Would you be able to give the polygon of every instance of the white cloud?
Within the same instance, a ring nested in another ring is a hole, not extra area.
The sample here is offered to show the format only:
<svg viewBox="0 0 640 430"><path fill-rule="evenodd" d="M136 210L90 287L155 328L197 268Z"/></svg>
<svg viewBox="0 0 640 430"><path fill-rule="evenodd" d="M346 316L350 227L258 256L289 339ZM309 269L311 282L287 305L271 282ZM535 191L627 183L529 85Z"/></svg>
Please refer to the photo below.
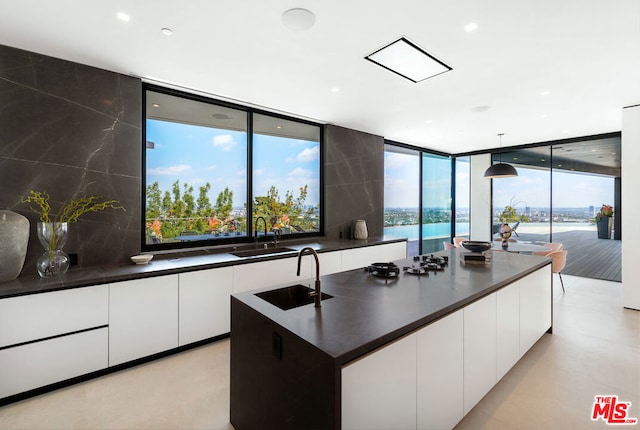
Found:
<svg viewBox="0 0 640 430"><path fill-rule="evenodd" d="M213 143L214 147L222 149L224 151L228 151L232 149L236 144L232 136L228 134L224 134L222 135L218 135L213 138Z"/></svg>
<svg viewBox="0 0 640 430"><path fill-rule="evenodd" d="M417 157L410 156L406 154L387 152L384 159L385 168L395 169L399 169L405 167L408 163L417 161Z"/></svg>
<svg viewBox="0 0 640 430"><path fill-rule="evenodd" d="M192 166L185 164L176 165L167 167L159 167L147 170L147 173L152 175L171 176L176 176L182 173L187 172L192 170Z"/></svg>
<svg viewBox="0 0 640 430"><path fill-rule="evenodd" d="M212 166L208 166L206 169L206 170L211 171L216 170L217 168L217 166L215 165L210 165Z"/></svg>
<svg viewBox="0 0 640 430"><path fill-rule="evenodd" d="M318 159L319 157L319 146L315 146L310 148L306 148L296 156L296 161L301 162L301 163L313 161Z"/></svg>
<svg viewBox="0 0 640 430"><path fill-rule="evenodd" d="M253 172L253 176L260 176L264 174L265 170L266 169L254 169Z"/></svg>
<svg viewBox="0 0 640 430"><path fill-rule="evenodd" d="M296 168L290 172L288 174L289 179L300 178L310 178L314 175L312 171L303 169L299 167Z"/></svg>

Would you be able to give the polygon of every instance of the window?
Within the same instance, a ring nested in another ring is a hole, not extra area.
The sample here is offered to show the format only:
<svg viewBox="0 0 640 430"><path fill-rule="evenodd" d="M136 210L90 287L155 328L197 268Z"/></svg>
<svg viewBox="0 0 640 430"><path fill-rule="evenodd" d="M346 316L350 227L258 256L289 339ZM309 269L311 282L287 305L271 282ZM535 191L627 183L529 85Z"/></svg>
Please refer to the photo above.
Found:
<svg viewBox="0 0 640 430"><path fill-rule="evenodd" d="M320 157L321 127L315 124L255 112L247 108L217 102L204 98L149 86L146 91L145 151L144 158L144 229L143 250L180 248L251 241L254 235L255 217L264 216L268 234L279 232L285 235L320 234L321 219L320 194Z"/></svg>
<svg viewBox="0 0 640 430"><path fill-rule="evenodd" d="M320 231L320 127L262 114L255 114L253 118L253 218L264 217L267 230L272 231L278 230L283 234L311 233Z"/></svg>
<svg viewBox="0 0 640 430"><path fill-rule="evenodd" d="M427 153L423 153L422 160L422 253L434 252L442 249L444 241L450 241L451 234L452 180L452 166L451 157Z"/></svg>
<svg viewBox="0 0 640 430"><path fill-rule="evenodd" d="M419 251L420 227L419 209L420 205L420 152L416 150L385 144L384 160L384 236L389 238L398 237L408 239L408 245L409 255L417 255Z"/></svg>
<svg viewBox="0 0 640 430"><path fill-rule="evenodd" d="M455 157L455 231L454 236L469 238L470 230L470 156Z"/></svg>
<svg viewBox="0 0 640 430"><path fill-rule="evenodd" d="M384 163L384 237L404 237L408 238L408 255L412 256L442 250L443 241L451 241L452 225L451 215L452 199L452 160L450 156L435 154L401 144L387 142L385 146ZM468 232L468 218L465 225ZM465 206L468 214L468 201Z"/></svg>

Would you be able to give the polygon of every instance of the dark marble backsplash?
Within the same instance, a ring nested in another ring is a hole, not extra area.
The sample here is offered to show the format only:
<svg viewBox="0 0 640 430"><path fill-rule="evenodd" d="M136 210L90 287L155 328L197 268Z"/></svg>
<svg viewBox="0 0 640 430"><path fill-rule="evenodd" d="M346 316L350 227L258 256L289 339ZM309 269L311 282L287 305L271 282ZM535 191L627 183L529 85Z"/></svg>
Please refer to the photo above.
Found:
<svg viewBox="0 0 640 430"><path fill-rule="evenodd" d="M141 249L142 103L142 85L139 79L63 60L0 45L0 185L0 209L9 209L27 216L31 223L31 233L26 261L22 273L35 274L35 261L44 251L37 239L36 228L38 218L22 200L32 190L49 192L54 214L62 202L87 194L120 201L125 210L110 210L87 214L71 225L65 252L78 255L78 265L82 267L124 264ZM335 126L327 126L325 136L325 235L327 239L349 238L354 219L366 219L370 236L381 236L383 232L384 192L384 141L382 137Z"/></svg>
<svg viewBox="0 0 640 430"><path fill-rule="evenodd" d="M349 238L355 219L362 219L366 220L369 235L378 236L383 235L384 201L384 141L382 137L336 126L328 125L325 130L325 234L330 239L338 239L341 232L344 238Z"/></svg>
<svg viewBox="0 0 640 430"><path fill-rule="evenodd" d="M43 251L34 230L39 216L29 210L29 206L21 201L31 190L46 191L51 195L52 212L56 212L62 202L87 194L120 201L125 210L110 210L83 215L78 222L70 225L69 239L63 250L78 254L79 266L88 266L121 263L140 251L141 181L141 83L138 79L99 69L0 45L0 172L0 208L9 209L27 216L31 223L31 236L23 273L35 272L35 261Z"/></svg>

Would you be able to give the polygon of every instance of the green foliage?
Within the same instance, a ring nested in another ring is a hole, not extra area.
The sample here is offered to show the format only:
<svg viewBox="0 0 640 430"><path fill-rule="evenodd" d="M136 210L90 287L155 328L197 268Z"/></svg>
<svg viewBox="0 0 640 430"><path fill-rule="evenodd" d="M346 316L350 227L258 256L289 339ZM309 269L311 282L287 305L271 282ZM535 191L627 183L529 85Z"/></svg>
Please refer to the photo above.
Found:
<svg viewBox="0 0 640 430"><path fill-rule="evenodd" d="M147 186L146 231L147 238L154 237L161 240L170 240L186 232L197 234L227 234L246 231L247 223L245 217L234 217L233 212L233 192L227 187L219 192L213 206L208 196L211 189L210 182L199 187L197 200L194 196L194 188L177 180L172 184L171 191L161 191L157 181ZM304 207L308 192L308 186L300 187L297 197L292 191L286 191L284 201L281 201L279 193L275 186L271 186L266 196L258 196L254 198L253 217L263 216L267 221L267 229L277 228L285 229L297 226L305 230L316 228L315 221L316 207Z"/></svg>
<svg viewBox="0 0 640 430"><path fill-rule="evenodd" d="M154 237L160 240L170 240L186 232L197 234L226 234L232 232L246 230L246 219L234 219L231 214L233 207L233 192L227 187L220 192L216 200L216 205L212 206L208 195L211 189L211 185L208 181L205 185L199 187L197 200L194 194L194 187L176 180L171 187L171 191L162 192L157 181L147 186L146 229L147 238Z"/></svg>
<svg viewBox="0 0 640 430"><path fill-rule="evenodd" d="M30 206L31 210L38 214L41 222L54 222L69 223L76 222L80 216L89 212L97 212L109 209L124 209L117 200L112 200L100 201L100 197L96 196L85 196L65 202L61 206L59 213L51 218L51 207L49 203L50 195L46 192L42 192L31 190L28 196L21 200L25 203L35 203L36 207Z"/></svg>
<svg viewBox="0 0 640 430"><path fill-rule="evenodd" d="M525 222L529 221L529 217L523 213L519 215L518 214L515 206L524 202L516 201L514 197L512 197L509 204L505 206L504 210L502 212L499 217L500 223L506 223Z"/></svg>
<svg viewBox="0 0 640 430"><path fill-rule="evenodd" d="M272 185L269 189L266 196L256 196L254 200L253 213L254 219L261 216L267 221L267 231L276 228L285 230L297 227L303 230L311 230L316 228L314 215L317 211L317 207L307 207L305 210L305 203L308 193L308 186L305 185L299 188L297 198L290 189L285 192L285 197L284 202L280 200L279 193L275 186Z"/></svg>

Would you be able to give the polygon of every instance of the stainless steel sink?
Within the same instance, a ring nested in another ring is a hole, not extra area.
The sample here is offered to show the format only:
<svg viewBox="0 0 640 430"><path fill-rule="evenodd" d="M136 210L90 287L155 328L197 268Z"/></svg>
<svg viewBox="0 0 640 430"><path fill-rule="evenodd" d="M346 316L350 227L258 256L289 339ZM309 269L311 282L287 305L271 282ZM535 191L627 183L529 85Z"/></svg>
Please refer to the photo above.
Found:
<svg viewBox="0 0 640 430"><path fill-rule="evenodd" d="M257 296L271 304L278 307L283 310L287 310L301 306L314 303L314 298L311 294L315 292L314 290L306 286L298 284L291 286L254 294ZM322 293L321 296L321 300L325 300L334 297L328 294Z"/></svg>
<svg viewBox="0 0 640 430"><path fill-rule="evenodd" d="M276 247L272 248L263 248L242 250L231 252L232 255L240 257L246 257L268 255L272 254L285 253L291 253L298 252L293 249L285 247Z"/></svg>

